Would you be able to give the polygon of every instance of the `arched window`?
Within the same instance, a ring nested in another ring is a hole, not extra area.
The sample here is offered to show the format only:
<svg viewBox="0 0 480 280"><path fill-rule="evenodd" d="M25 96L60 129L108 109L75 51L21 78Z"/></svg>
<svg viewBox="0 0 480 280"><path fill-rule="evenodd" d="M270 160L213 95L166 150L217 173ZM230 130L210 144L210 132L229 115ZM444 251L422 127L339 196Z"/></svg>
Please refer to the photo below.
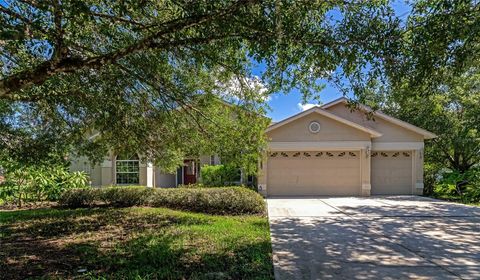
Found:
<svg viewBox="0 0 480 280"><path fill-rule="evenodd" d="M129 185L133 184L135 185L139 184L139 159L137 155L130 156L126 155L118 155L116 159L115 169L116 171L116 184L121 185Z"/></svg>

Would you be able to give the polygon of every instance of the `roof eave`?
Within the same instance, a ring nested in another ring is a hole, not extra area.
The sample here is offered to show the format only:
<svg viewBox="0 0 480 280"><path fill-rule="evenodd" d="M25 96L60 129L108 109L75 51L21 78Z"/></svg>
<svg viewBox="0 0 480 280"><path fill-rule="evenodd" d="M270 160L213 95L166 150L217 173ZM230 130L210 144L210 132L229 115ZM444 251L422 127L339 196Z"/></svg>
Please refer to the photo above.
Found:
<svg viewBox="0 0 480 280"><path fill-rule="evenodd" d="M380 117L388 121L404 128L415 132L421 135L426 139L430 139L437 138L437 135L424 129L403 121L399 119L392 117L380 111L374 111L369 107L365 105L361 104L359 106L361 110L373 112L375 115ZM323 109L326 109L341 103L347 104L348 99L344 97L341 97L326 104L320 107Z"/></svg>

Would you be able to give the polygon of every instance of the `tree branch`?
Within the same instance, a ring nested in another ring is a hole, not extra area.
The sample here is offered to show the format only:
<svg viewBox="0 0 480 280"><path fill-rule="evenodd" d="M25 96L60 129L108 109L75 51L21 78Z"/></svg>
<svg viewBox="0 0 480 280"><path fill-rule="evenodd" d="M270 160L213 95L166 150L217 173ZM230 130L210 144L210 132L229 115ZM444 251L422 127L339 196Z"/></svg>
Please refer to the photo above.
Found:
<svg viewBox="0 0 480 280"><path fill-rule="evenodd" d="M53 16L54 14L55 35L54 52L52 56L52 61L57 61L61 59L67 55L68 49L64 46L64 42L63 38L64 36L64 31L62 25L62 21L63 13L61 9L61 5L58 0L53 0L53 5L54 9Z"/></svg>
<svg viewBox="0 0 480 280"><path fill-rule="evenodd" d="M97 13L93 13L91 14L95 17L103 18L107 19L112 22L119 22L126 23L132 25L138 26L144 28L146 27L146 25L140 22L134 20L116 16L107 14Z"/></svg>
<svg viewBox="0 0 480 280"><path fill-rule="evenodd" d="M245 38L245 35L233 34L223 34L223 36L215 36L203 38L188 38L177 40L169 40L165 38L165 35L181 31L217 18L222 18L241 7L252 3L257 0L239 0L227 8L218 12L178 19L166 24L165 28L128 46L106 54L85 59L74 57L60 57L60 59L52 59L41 63L35 67L15 74L0 81L0 99L15 99L12 95L14 93L34 85L40 85L53 76L60 73L68 73L87 68L98 68L104 65L112 63L128 55L141 51L151 49L166 49L187 44L191 45L206 44L210 43L214 41L235 38Z"/></svg>

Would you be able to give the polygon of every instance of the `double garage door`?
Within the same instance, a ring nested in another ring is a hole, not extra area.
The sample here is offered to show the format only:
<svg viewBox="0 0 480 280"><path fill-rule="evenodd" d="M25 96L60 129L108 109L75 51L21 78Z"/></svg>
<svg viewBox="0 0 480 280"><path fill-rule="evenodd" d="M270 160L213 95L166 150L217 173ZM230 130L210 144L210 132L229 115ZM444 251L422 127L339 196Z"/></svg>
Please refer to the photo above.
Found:
<svg viewBox="0 0 480 280"><path fill-rule="evenodd" d="M359 151L331 151L327 152L275 152L270 154L267 167L268 171L267 186L268 195L360 195L361 188L360 175L360 155Z"/></svg>
<svg viewBox="0 0 480 280"><path fill-rule="evenodd" d="M267 169L267 191L269 196L297 196L320 195L356 196L361 195L361 160L359 151L340 151L300 152L273 152L269 154ZM412 171L411 156L410 152L379 152L372 154L371 168L372 194L411 194Z"/></svg>

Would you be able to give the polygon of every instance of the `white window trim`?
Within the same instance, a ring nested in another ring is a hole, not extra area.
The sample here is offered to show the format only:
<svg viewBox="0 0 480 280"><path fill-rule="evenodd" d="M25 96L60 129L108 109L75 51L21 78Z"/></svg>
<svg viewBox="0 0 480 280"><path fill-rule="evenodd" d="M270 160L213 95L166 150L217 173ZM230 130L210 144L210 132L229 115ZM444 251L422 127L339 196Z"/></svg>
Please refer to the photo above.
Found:
<svg viewBox="0 0 480 280"><path fill-rule="evenodd" d="M140 161L139 159L133 160L119 160L115 159L115 163L114 174L115 185L120 186L127 186L136 185L140 185ZM117 172L117 162L132 162L130 161L134 161L138 162L139 169L138 172ZM138 183L136 184L123 184L117 183L117 175L118 173L125 174L138 174Z"/></svg>

